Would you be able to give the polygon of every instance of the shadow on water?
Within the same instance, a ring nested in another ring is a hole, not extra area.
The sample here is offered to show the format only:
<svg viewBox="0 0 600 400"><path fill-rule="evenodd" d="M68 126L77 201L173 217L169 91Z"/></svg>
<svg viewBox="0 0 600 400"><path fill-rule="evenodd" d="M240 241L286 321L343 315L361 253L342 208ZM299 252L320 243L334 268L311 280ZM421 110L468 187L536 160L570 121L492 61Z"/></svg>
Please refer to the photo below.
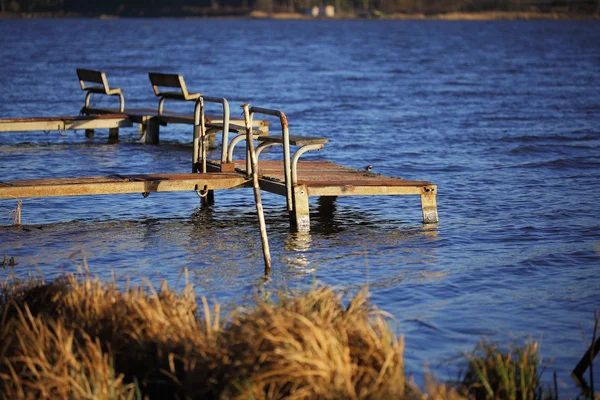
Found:
<svg viewBox="0 0 600 400"><path fill-rule="evenodd" d="M312 220L313 229L324 234L332 234L340 232L343 228L342 224L334 217L337 209L336 202L337 197L322 196L318 198L317 203L316 212L311 216Z"/></svg>

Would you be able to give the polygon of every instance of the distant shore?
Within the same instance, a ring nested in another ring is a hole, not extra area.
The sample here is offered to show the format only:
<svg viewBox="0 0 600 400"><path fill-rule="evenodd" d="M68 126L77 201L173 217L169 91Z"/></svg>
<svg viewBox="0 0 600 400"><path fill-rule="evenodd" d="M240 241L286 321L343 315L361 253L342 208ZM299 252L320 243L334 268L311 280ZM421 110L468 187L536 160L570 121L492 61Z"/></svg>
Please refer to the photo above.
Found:
<svg viewBox="0 0 600 400"><path fill-rule="evenodd" d="M576 13L572 13L561 11L554 12L524 11L486 11L484 12L455 12L434 14L414 13L396 13L385 15L353 16L338 17L332 19L378 19L401 20L482 20L584 20L595 20L600 19L600 14L596 13L592 14ZM316 19L310 16L298 13L275 13L269 18L274 19ZM248 16L251 18L262 18L266 19L270 17L266 12L258 11L254 11Z"/></svg>
<svg viewBox="0 0 600 400"><path fill-rule="evenodd" d="M53 12L21 12L17 13L11 12L0 13L0 19L32 19L55 18L86 18L109 19L132 18L183 18L216 19L220 18L241 19L254 19L297 20L332 19L376 19L399 20L461 20L476 21L499 20L600 20L600 13L577 13L560 10L547 12L533 11L492 11L470 12L454 12L433 14L415 13L401 13L385 14L374 12L355 15L343 15L332 18L314 17L300 13L274 13L270 15L263 11L253 11L248 13L238 12L205 15L192 13L188 14L182 13L175 15L155 16L124 16L105 14L61 13Z"/></svg>

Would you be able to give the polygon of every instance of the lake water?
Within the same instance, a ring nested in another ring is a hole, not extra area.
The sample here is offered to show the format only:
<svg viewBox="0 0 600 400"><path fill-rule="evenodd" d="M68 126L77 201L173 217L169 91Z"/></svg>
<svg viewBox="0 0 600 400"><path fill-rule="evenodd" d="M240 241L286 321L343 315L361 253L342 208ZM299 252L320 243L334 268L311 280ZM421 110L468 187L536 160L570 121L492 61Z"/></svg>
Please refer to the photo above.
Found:
<svg viewBox="0 0 600 400"><path fill-rule="evenodd" d="M128 106L157 106L147 75L149 71L182 73L191 92L229 98L233 114L241 116L241 103L285 110L292 133L327 136L331 140L321 152L306 155L305 159L326 159L358 169L371 163L376 173L437 183L440 225L422 226L418 197L339 198L332 215L311 202L312 232L300 234L289 231L283 197L263 194L274 267L269 282L262 280L263 265L252 190L217 192L216 205L202 210L195 193L108 196L23 199L23 229L0 229L0 254L15 258L18 276L39 270L48 278L77 268L83 251L93 273L108 280L113 272L120 279L178 282L185 268L199 295L219 300L227 309L248 304L263 290L305 290L318 281L355 292L367 284L374 302L397 319L397 331L405 334L407 368L419 378L425 361L445 379L454 377L455 370L442 362L472 348L482 335L502 341L540 339L542 352L565 385L563 396L574 394L569 374L590 343L594 308L600 308L600 46L598 21L509 21L485 22L399 21L107 20L0 20L0 117L76 115L85 99L76 79L75 68L101 69L107 73L111 86L123 88ZM0 133L0 175L2 180L120 173L189 172L191 155L191 127L175 125L162 128L161 146L141 145L135 128L121 130L120 144L107 144L107 132L98 132L94 139L86 139L84 133ZM0 200L0 221L9 225L13 200ZM97 106L110 105L111 101L95 98Z"/></svg>

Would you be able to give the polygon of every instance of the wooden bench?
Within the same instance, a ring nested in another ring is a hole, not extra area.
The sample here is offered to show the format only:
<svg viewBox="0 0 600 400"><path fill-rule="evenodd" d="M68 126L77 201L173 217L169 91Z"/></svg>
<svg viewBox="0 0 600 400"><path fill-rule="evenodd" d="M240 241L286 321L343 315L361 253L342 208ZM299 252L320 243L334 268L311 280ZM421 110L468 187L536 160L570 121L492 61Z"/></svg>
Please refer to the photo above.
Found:
<svg viewBox="0 0 600 400"><path fill-rule="evenodd" d="M82 91L86 91L85 104L81 111L82 115L86 113L85 110L89 108L90 99L93 94L100 94L108 96L118 96L120 101L118 112L124 112L125 102L121 88L110 88L105 73L101 71L90 70L86 69L76 69ZM114 139L115 141L118 137L118 128L109 128L109 139ZM86 129L85 131L86 137L91 138L94 136L94 129ZM87 83L92 83L97 85L87 85Z"/></svg>
<svg viewBox="0 0 600 400"><path fill-rule="evenodd" d="M158 109L158 115L161 116L163 111L164 100L169 99L185 101L197 101L202 95L198 93L189 93L182 76L178 74L170 74L150 72L149 77L155 95L160 98ZM161 91L161 88L177 89L179 90L167 91Z"/></svg>
<svg viewBox="0 0 600 400"><path fill-rule="evenodd" d="M148 144L158 144L159 138L160 125L175 124L184 124L195 125L195 115L163 110L164 100L169 99L188 101L196 101L201 94L189 92L182 76L177 74L150 73L149 76L155 95L160 98L158 112L152 108L132 108L124 109L124 98L121 102L119 109L90 107L89 99L86 95L86 102L81 112L88 115L111 114L123 112L128 115L132 122L139 124L141 141ZM82 89L88 91L89 95L96 93L115 95L122 93L121 88L110 88L107 83L106 74L100 71L77 69ZM221 116L205 116L205 135L212 135L223 130L226 120ZM243 119L238 118L233 120L229 119L229 132L240 133L245 131ZM258 120L252 125L258 135L268 135L269 122L265 120ZM204 97L204 101L215 100L222 104L222 99ZM86 86L85 82L100 83L102 86ZM87 131L88 136L93 136L93 131ZM227 152L223 152L223 159Z"/></svg>
<svg viewBox="0 0 600 400"><path fill-rule="evenodd" d="M109 96L119 96L120 101L119 112L124 112L125 102L124 97L120 88L110 88L106 76L104 72L85 69L76 69L80 84L82 90L87 92L85 100L85 108L89 108L90 97L94 94L101 94ZM85 82L90 83L99 84L101 85L88 86Z"/></svg>

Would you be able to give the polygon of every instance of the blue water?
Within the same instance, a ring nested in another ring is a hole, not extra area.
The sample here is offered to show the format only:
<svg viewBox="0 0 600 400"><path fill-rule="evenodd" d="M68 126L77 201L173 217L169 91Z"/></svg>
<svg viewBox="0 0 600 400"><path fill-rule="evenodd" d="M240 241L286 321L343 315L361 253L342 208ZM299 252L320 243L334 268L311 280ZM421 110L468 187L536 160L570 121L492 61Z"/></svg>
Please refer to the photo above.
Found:
<svg viewBox="0 0 600 400"><path fill-rule="evenodd" d="M289 231L283 198L263 193L274 269L270 281L264 282L261 249L251 190L218 193L215 206L202 210L195 193L136 195L23 199L23 229L0 229L0 254L15 258L17 275L40 271L48 278L76 269L84 253L92 272L107 280L113 272L120 279L180 282L185 268L199 295L222 302L226 309L249 304L264 290L305 290L318 281L355 292L367 284L374 303L395 316L397 331L406 334L406 367L420 379L426 360L442 379L455 377L455 370L442 362L472 348L482 335L502 341L540 339L542 355L558 374L564 398L574 393L569 374L589 344L594 310L600 308L600 183L600 61L599 22L551 21L453 22L431 21L73 20L0 20L0 117L78 114L84 98L75 75L76 67L105 70L111 86L123 88L128 106L157 106L146 74L150 71L181 73L191 91L228 98L236 116L242 103L285 110L293 134L323 135L331 139L325 149L305 158L326 159L358 169L372 163L376 173L437 183L440 225L422 226L418 197L339 198L332 213L311 202L312 232L300 234ZM137 128L121 130L119 145L108 144L106 132L98 132L94 139L86 139L84 133L0 133L0 175L2 180L136 172L188 172L191 158L191 127L174 125L162 129L161 146L139 145ZM0 221L8 225L14 200L1 200ZM93 99L100 106L114 104L111 100Z"/></svg>

